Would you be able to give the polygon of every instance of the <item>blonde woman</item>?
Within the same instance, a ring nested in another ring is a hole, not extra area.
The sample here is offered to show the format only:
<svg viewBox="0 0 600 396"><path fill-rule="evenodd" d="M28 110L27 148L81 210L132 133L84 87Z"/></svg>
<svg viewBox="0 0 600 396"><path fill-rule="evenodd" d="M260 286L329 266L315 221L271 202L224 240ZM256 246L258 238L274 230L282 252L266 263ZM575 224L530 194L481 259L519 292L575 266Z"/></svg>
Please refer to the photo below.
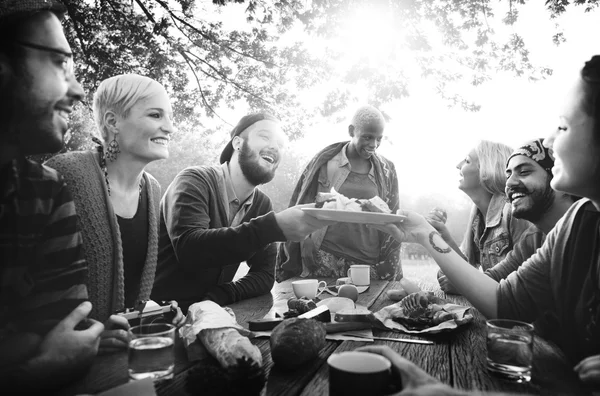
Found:
<svg viewBox="0 0 600 396"><path fill-rule="evenodd" d="M445 219L439 210L435 209L430 213L428 220L440 233L446 242L460 255L473 266L482 267L484 271L494 266L504 259L507 254L520 239L525 236L532 224L525 220L512 217L511 206L505 199L506 163L513 150L504 144L487 141L480 141L457 165L460 174L459 187L473 202L469 221L460 249L451 236L445 225ZM445 292L456 293L454 288L441 271L438 274L438 281Z"/></svg>
<svg viewBox="0 0 600 396"><path fill-rule="evenodd" d="M115 348L126 347L129 335L127 320L112 313L135 306L138 301L149 300L156 270L159 220L160 184L143 169L152 161L169 158L168 143L173 129L171 104L167 93L163 86L150 78L133 74L114 76L102 82L94 96L93 106L95 119L101 139L94 139L99 145L96 151L66 153L50 159L47 164L63 175L74 197L78 219L83 234L84 252L89 268L88 291L93 306L92 317L107 323L100 348ZM172 306L177 313L173 322L179 323L183 317L173 301Z"/></svg>

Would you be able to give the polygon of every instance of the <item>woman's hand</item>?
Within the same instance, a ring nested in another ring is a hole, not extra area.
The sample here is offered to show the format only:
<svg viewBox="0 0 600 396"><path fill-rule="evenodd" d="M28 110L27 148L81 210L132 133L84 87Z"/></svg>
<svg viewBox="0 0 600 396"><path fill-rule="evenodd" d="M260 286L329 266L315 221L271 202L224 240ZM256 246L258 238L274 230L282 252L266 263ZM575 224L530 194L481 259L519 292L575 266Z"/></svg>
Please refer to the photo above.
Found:
<svg viewBox="0 0 600 396"><path fill-rule="evenodd" d="M595 386L600 388L600 355L594 355L588 357L584 359L575 366L574 370L578 375L581 381L587 384Z"/></svg>
<svg viewBox="0 0 600 396"><path fill-rule="evenodd" d="M370 225L368 226L387 233L399 242L418 243L423 244L430 232L434 230L433 228L422 215L412 211L402 210L398 210L397 214L406 217L402 222L398 223L382 225Z"/></svg>
<svg viewBox="0 0 600 396"><path fill-rule="evenodd" d="M182 326L185 322L185 317L183 314L176 301L172 300L171 302L170 300L171 310L171 311L176 313L171 323L178 328Z"/></svg>
<svg viewBox="0 0 600 396"><path fill-rule="evenodd" d="M403 390L395 395L401 396L416 395L426 396L441 395L459 395L461 393L444 384L441 383L410 361L402 357L387 346L369 346L356 349L360 351L378 354L388 359L392 365L392 370L395 377L400 379L396 385Z"/></svg>
<svg viewBox="0 0 600 396"><path fill-rule="evenodd" d="M128 321L125 317L118 315L111 315L104 325L106 329L101 333L100 349L100 353L108 353L127 348L132 335L129 333L130 326Z"/></svg>
<svg viewBox="0 0 600 396"><path fill-rule="evenodd" d="M438 208L434 208L425 217L429 224L433 226L440 234L445 241L449 244L451 237L449 231L446 225L447 215L445 210Z"/></svg>

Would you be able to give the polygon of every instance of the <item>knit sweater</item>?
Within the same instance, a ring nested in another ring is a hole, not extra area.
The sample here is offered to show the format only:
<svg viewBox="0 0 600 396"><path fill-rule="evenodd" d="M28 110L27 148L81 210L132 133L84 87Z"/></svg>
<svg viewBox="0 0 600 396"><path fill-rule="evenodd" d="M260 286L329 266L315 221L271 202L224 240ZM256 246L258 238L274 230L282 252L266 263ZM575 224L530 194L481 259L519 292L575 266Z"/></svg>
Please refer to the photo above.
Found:
<svg viewBox="0 0 600 396"><path fill-rule="evenodd" d="M121 236L116 216L110 202L103 172L99 164L99 154L94 152L71 152L50 158L46 164L55 169L63 176L73 195L79 226L82 231L84 247L84 254L89 266L88 292L93 308L91 316L104 322L113 312L124 309L124 266ZM159 220L158 220L161 191L159 183L150 174L143 172L144 182L144 192L148 196L148 248L137 300L148 300L153 286L157 260Z"/></svg>

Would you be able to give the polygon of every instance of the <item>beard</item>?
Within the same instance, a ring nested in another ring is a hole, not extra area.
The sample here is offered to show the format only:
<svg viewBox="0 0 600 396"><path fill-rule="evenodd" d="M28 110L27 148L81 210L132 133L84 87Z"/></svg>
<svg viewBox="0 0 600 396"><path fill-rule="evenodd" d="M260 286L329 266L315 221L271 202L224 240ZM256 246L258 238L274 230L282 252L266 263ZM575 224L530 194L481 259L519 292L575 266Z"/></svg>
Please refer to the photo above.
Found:
<svg viewBox="0 0 600 396"><path fill-rule="evenodd" d="M36 92L32 84L33 79L25 70L14 74L2 88L3 98L0 102L0 106L4 109L1 113L8 126L3 133L3 141L20 147L23 154L32 155L58 152L64 147L64 132L55 123L55 116L50 102L40 99L40 94Z"/></svg>
<svg viewBox="0 0 600 396"><path fill-rule="evenodd" d="M531 206L527 207L516 207L512 206L512 211L514 216L534 223L540 220L548 211L552 206L554 201L555 193L550 184L551 178L548 176L545 187L542 191L538 190L534 191L528 196L533 202Z"/></svg>
<svg viewBox="0 0 600 396"><path fill-rule="evenodd" d="M271 170L268 170L261 167L260 162L259 164L260 159L259 155L251 150L247 142L247 139L244 139L242 145L239 155L239 164L244 176L252 185L256 186L270 182L274 178L275 174L276 166Z"/></svg>

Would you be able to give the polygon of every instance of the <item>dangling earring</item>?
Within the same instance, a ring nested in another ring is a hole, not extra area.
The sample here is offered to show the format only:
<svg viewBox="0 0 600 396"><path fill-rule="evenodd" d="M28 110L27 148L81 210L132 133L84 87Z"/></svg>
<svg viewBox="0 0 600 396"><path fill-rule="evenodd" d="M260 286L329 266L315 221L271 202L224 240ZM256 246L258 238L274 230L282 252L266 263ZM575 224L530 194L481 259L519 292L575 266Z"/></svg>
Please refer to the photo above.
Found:
<svg viewBox="0 0 600 396"><path fill-rule="evenodd" d="M117 134L116 133L112 141L110 141L105 151L105 158L111 161L112 162L116 160L117 156L120 152L119 145L116 139Z"/></svg>

